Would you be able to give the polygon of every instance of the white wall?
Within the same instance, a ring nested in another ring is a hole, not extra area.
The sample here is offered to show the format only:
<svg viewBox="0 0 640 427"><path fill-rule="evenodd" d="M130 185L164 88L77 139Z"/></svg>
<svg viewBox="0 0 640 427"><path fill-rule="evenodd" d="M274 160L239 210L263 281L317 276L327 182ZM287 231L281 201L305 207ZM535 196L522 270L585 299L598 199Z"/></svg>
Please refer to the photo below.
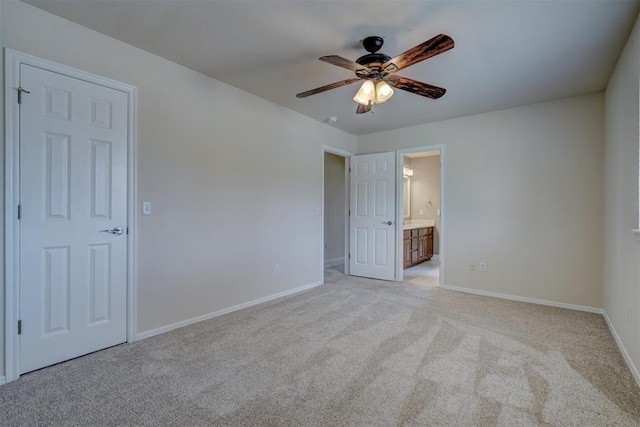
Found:
<svg viewBox="0 0 640 427"><path fill-rule="evenodd" d="M344 258L345 240L345 222L346 202L345 191L345 158L331 153L325 152L324 161L324 189L325 193L324 206L324 241L325 245L324 256L325 262L339 258Z"/></svg>
<svg viewBox="0 0 640 427"><path fill-rule="evenodd" d="M630 230L638 228L638 212L639 106L640 50L640 23L637 21L628 42L609 82L605 97L605 178L604 257L604 307L637 370L640 366L640 243ZM632 308L632 314L629 322L626 318L627 305Z"/></svg>
<svg viewBox="0 0 640 427"><path fill-rule="evenodd" d="M445 144L444 171L444 201L445 270L447 285L593 307L601 307L603 192L603 93L592 94L363 136L358 138L358 153L368 153L438 144ZM470 262L487 262L488 272L469 271Z"/></svg>
<svg viewBox="0 0 640 427"><path fill-rule="evenodd" d="M138 331L142 332L322 280L322 273L318 263L321 247L322 143L354 152L357 138L173 63L15 0L2 0L2 41L4 46L137 86L138 91L138 201L152 201L154 214L138 218ZM280 263L280 275L274 275L274 263Z"/></svg>
<svg viewBox="0 0 640 427"><path fill-rule="evenodd" d="M440 156L431 156L427 157L420 157L411 159L411 164L414 174L411 178L411 220L435 220L434 243L434 254L439 254L439 238L441 227L440 218L437 214L437 210L441 209L440 198Z"/></svg>

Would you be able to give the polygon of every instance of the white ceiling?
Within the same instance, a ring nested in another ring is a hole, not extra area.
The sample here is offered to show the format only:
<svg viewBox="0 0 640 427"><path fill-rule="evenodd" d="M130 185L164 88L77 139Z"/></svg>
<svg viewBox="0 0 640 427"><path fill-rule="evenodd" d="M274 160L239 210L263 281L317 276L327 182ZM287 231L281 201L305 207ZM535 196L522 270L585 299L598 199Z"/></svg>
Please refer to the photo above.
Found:
<svg viewBox="0 0 640 427"><path fill-rule="evenodd" d="M224 0L25 0L33 5L178 63L320 121L336 115L337 122L330 125L357 135L463 116L603 90L625 43L639 11L639 2L623 0L502 0L438 1ZM375 107L374 114L356 115L353 97L359 85L355 84L302 99L295 98L296 93L354 76L351 72L317 60L320 56L333 54L354 60L365 53L358 41L369 35L381 35L386 41L381 51L392 57L440 33L450 35L456 41L454 49L404 70L397 74L446 88L448 93L438 100L432 100L398 90L389 102Z"/></svg>

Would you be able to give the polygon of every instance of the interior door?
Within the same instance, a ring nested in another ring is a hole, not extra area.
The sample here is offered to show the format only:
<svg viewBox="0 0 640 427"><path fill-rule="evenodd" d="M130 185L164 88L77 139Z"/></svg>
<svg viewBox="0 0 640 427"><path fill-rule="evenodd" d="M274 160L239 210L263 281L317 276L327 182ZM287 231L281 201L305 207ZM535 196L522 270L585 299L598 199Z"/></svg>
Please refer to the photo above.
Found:
<svg viewBox="0 0 640 427"><path fill-rule="evenodd" d="M395 207L395 152L353 156L351 158L350 189L350 275L389 280L395 280L395 250L396 246Z"/></svg>
<svg viewBox="0 0 640 427"><path fill-rule="evenodd" d="M19 340L19 371L23 373L126 341L127 175L127 95L122 92L31 66L22 64L20 68L20 86L31 93L23 93L20 109L20 315L22 330Z"/></svg>

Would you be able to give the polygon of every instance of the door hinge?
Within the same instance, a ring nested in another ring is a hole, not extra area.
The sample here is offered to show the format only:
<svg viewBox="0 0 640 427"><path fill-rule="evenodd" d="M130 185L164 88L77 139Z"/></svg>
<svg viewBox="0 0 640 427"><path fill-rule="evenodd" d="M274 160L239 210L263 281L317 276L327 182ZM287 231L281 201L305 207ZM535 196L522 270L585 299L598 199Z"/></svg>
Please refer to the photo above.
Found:
<svg viewBox="0 0 640 427"><path fill-rule="evenodd" d="M22 331L22 321L20 320L19 319L17 323L18 331L18 335L21 335Z"/></svg>
<svg viewBox="0 0 640 427"><path fill-rule="evenodd" d="M20 86L17 90L18 94L18 104L21 104L22 102L22 94L23 92L29 94L31 92L24 89L21 87Z"/></svg>
<svg viewBox="0 0 640 427"><path fill-rule="evenodd" d="M351 259L351 255L349 252L348 257L350 259Z"/></svg>
<svg viewBox="0 0 640 427"><path fill-rule="evenodd" d="M22 215L22 206L20 205L18 205L17 210L17 219L20 220Z"/></svg>
<svg viewBox="0 0 640 427"><path fill-rule="evenodd" d="M349 167L349 173L351 173L351 167Z"/></svg>
<svg viewBox="0 0 640 427"><path fill-rule="evenodd" d="M349 209L348 213L349 217L351 215L351 211Z"/></svg>

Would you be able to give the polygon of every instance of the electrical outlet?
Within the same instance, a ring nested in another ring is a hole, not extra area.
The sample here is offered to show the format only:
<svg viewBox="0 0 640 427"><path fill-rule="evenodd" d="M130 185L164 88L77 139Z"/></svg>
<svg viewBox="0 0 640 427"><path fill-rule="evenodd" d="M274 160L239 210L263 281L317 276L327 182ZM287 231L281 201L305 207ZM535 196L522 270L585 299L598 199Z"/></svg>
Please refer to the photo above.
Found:
<svg viewBox="0 0 640 427"><path fill-rule="evenodd" d="M275 264L274 269L275 274L279 274L280 270L280 268L279 264Z"/></svg>
<svg viewBox="0 0 640 427"><path fill-rule="evenodd" d="M142 205L142 214L145 215L150 215L151 213L151 202L143 202Z"/></svg>
<svg viewBox="0 0 640 427"><path fill-rule="evenodd" d="M470 271L474 271L474 273L477 269L477 264L475 263L471 263L470 266Z"/></svg>
<svg viewBox="0 0 640 427"><path fill-rule="evenodd" d="M626 315L627 313L627 322L630 322L631 320L631 316L632 310L630 306L627 306Z"/></svg>
<svg viewBox="0 0 640 427"><path fill-rule="evenodd" d="M487 264L484 262L483 262L479 264L480 268L481 273L482 272L486 272L487 270Z"/></svg>
<svg viewBox="0 0 640 427"><path fill-rule="evenodd" d="M419 209L419 215L423 215L424 213L425 212L421 209L420 211Z"/></svg>

